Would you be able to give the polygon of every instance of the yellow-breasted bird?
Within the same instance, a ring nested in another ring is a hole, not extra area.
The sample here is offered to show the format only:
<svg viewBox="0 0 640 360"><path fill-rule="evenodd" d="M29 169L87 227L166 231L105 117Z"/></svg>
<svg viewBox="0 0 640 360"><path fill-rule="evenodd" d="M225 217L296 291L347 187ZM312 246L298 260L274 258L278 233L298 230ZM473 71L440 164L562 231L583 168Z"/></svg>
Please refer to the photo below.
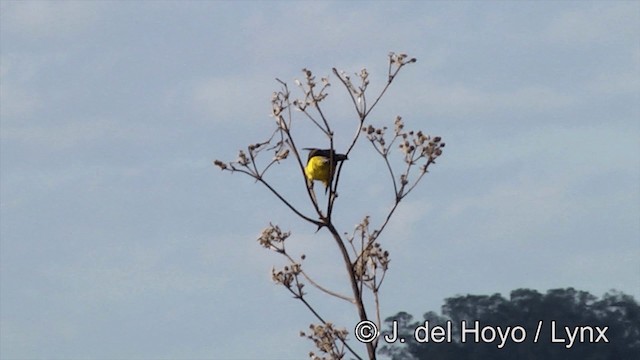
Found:
<svg viewBox="0 0 640 360"><path fill-rule="evenodd" d="M327 192L332 180L338 162L343 161L348 159L346 155L342 154L337 154L333 151L329 149L305 148L305 150L309 150L308 161L304 170L309 186L313 187L313 180L320 180L325 186L325 194Z"/></svg>

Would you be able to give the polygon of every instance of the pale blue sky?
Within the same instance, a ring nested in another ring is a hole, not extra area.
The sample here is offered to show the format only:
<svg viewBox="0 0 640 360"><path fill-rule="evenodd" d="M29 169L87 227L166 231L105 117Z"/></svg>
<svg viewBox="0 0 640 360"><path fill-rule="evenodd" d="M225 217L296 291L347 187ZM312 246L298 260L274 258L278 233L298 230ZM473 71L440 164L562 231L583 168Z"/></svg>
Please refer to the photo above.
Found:
<svg viewBox="0 0 640 360"><path fill-rule="evenodd" d="M2 0L0 11L1 168L0 215L0 356L4 359L304 359L313 344L297 336L314 318L284 290L270 283L270 269L283 261L260 248L255 238L270 221L294 232L291 248L307 253L310 272L341 289L347 285L330 238L301 223L269 193L245 176L222 173L212 165L212 159L233 160L238 149L265 137L272 124L269 102L277 77L292 83L304 66L323 77L333 66L352 73L368 67L374 91L383 85L388 51L405 51L419 60L404 70L371 118L376 125L389 124L400 114L408 127L443 136L447 150L415 193L404 202L381 240L393 259L382 293L383 317L404 310L418 317L427 310L438 310L444 298L458 294L490 294L525 287L540 290L570 286L599 295L613 288L640 297L640 2L212 2L109 1L35 2ZM367 213L378 223L392 200L384 167L364 141L355 150L343 172L337 214L341 231L349 231ZM337 124L339 147L352 133L354 114L346 107L345 92L333 76L330 113ZM353 308L313 293L311 299L337 324L348 327L355 325ZM274 181L285 189L305 186L295 167L285 164ZM321 145L319 137L303 134L304 147Z"/></svg>

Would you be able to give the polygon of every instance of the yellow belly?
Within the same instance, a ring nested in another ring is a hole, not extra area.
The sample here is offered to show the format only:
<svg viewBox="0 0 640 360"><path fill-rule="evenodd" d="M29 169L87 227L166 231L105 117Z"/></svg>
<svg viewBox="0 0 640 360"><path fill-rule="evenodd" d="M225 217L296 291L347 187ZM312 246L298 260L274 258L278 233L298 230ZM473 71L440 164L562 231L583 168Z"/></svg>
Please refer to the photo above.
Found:
<svg viewBox="0 0 640 360"><path fill-rule="evenodd" d="M305 169L305 173L307 178L310 182L314 180L322 181L326 188L329 186L330 176L330 165L328 159L320 156L317 156L310 159L309 160Z"/></svg>

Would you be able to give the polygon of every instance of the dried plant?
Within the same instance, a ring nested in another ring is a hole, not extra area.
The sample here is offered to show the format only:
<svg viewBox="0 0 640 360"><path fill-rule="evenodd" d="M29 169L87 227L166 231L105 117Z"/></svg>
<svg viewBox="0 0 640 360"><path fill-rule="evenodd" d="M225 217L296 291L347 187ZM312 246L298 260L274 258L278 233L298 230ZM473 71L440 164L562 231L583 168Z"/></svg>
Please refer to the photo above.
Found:
<svg viewBox="0 0 640 360"><path fill-rule="evenodd" d="M440 137L427 135L420 131L406 131L401 116L396 117L391 139L386 139L387 127L376 128L366 123L367 118L386 92L400 71L408 64L415 63L416 59L403 54L389 53L387 82L380 92L371 102L368 98L369 74L365 68L352 77L346 73L333 68L333 74L346 89L357 115L357 121L354 125L356 131L344 154L348 156L363 133L383 160L390 175L395 196L393 205L380 225L372 229L370 216L364 217L351 234L339 232L332 220L333 209L337 199L337 191L344 162L331 163L331 169L335 167L334 178L330 182L326 203L320 203L313 189L305 177L305 157L292 132L294 113L300 113L327 138L328 149L334 151L334 133L321 105L329 94L330 82L328 77L322 77L319 83L311 70L303 69L304 80L294 82L303 96L294 99L287 84L276 78L282 88L273 94L271 101L272 116L275 120L275 128L267 140L249 145L246 150L240 150L236 160L228 162L215 160L214 164L224 171L243 173L254 179L265 187L295 214L319 230L324 228L334 240L348 276L351 293L347 295L338 293L316 282L304 270L305 253L296 256L288 252L285 245L292 234L271 223L264 229L258 239L260 245L285 257L289 264L280 270L272 269L272 279L291 293L294 298L302 302L321 323L310 325L310 332L300 335L313 341L319 353L310 352L311 359L342 359L347 352L356 359L363 359L347 340L348 331L324 320L311 303L304 289L306 283L323 293L347 301L355 306L360 321L372 320L368 312L375 311L374 322L379 330L381 326L379 292L390 262L389 252L383 249L378 239L401 201L413 190L441 154L445 145ZM313 213L309 215L294 205L265 177L268 170L293 156L301 173L300 184L304 184ZM403 170L399 175L395 173L392 166L391 151L395 144L404 163ZM365 343L369 359L376 359L377 337ZM274 155L269 159L258 162L259 154L270 152ZM369 292L373 299L373 304L367 305L364 293Z"/></svg>

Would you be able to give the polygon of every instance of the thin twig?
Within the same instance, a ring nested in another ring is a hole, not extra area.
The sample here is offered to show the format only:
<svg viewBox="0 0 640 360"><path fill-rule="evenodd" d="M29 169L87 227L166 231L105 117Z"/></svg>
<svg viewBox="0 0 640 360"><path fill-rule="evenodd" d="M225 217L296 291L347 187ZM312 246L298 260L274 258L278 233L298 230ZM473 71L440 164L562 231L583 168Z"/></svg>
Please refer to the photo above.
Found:
<svg viewBox="0 0 640 360"><path fill-rule="evenodd" d="M305 277L305 279L319 290L333 296L349 302L355 305L355 300L346 296L332 291L320 285L316 282L309 276L307 274L304 270L300 269L301 274ZM292 264L298 263L286 252L281 253L288 258Z"/></svg>

